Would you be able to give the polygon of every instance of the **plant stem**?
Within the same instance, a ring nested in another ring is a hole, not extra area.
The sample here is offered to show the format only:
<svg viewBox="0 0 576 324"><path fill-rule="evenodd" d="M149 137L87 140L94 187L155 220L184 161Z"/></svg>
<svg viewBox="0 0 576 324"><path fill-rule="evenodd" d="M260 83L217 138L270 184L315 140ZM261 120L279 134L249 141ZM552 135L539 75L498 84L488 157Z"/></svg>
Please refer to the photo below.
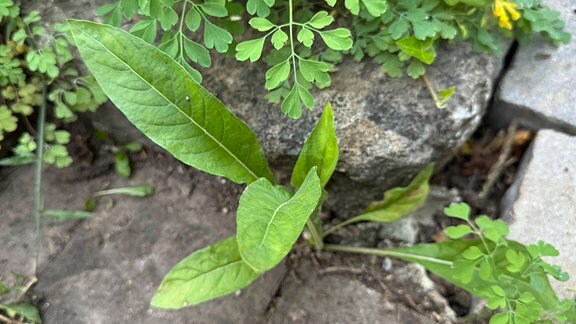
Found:
<svg viewBox="0 0 576 324"><path fill-rule="evenodd" d="M289 25L288 23L291 49L292 55L291 54L293 69L293 74L295 85L295 86L298 85L297 70L296 60L296 56L294 44L293 27L294 27L293 16L293 0L289 0Z"/></svg>
<svg viewBox="0 0 576 324"><path fill-rule="evenodd" d="M323 240L323 236L321 236L311 218L309 218L306 223L309 230L314 240L314 244L315 246L318 250L322 250L324 246Z"/></svg>
<svg viewBox="0 0 576 324"><path fill-rule="evenodd" d="M357 219L355 216L355 218L349 219L343 222L339 223L328 229L323 233L323 237L325 237L330 234L339 229L348 225L361 221L361 219Z"/></svg>
<svg viewBox="0 0 576 324"><path fill-rule="evenodd" d="M433 86L429 80L426 76L427 75L422 75L421 78L425 84L434 101L436 106L440 109L439 105L441 101L439 97L437 95L436 91Z"/></svg>
<svg viewBox="0 0 576 324"><path fill-rule="evenodd" d="M324 245L325 250L332 251L355 253L368 254L373 255L395 257L403 259L408 258L416 260L426 261L449 266L454 264L450 261L424 256L406 253L382 249L369 248L350 246L331 244Z"/></svg>
<svg viewBox="0 0 576 324"><path fill-rule="evenodd" d="M34 190L35 208L34 217L36 228L36 246L34 266L34 275L37 275L38 266L40 254L41 240L41 217L44 207L44 203L42 193L42 180L44 145L44 130L46 114L46 107L47 87L45 78L42 74L42 101L39 112L37 124L37 146L35 170L35 185Z"/></svg>

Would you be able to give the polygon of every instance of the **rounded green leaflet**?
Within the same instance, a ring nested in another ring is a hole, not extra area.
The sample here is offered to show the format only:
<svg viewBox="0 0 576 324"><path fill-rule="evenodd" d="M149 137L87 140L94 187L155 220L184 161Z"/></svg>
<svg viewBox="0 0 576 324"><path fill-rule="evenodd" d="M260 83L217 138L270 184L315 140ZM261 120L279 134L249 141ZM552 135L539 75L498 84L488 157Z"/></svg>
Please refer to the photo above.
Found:
<svg viewBox="0 0 576 324"><path fill-rule="evenodd" d="M237 214L237 237L239 249L243 260L258 272L264 272L274 267L289 253L302 231L306 222L316 208L322 193L321 185L316 168L312 168L299 189L292 197L285 191L275 186L266 179L260 179L249 185L241 196Z"/></svg>
<svg viewBox="0 0 576 324"><path fill-rule="evenodd" d="M205 248L194 252L174 266L165 277L156 292L151 302L152 306L163 308L176 309L201 303L233 292L247 286L259 276L241 259L235 237L230 237Z"/></svg>
<svg viewBox="0 0 576 324"><path fill-rule="evenodd" d="M134 125L153 141L183 162L206 172L225 177L237 183L250 183L262 177L273 180L273 176L255 133L232 113L216 98L193 80L183 67L171 58L150 44L122 30L113 27L85 21L70 20L69 25L84 61L106 94Z"/></svg>

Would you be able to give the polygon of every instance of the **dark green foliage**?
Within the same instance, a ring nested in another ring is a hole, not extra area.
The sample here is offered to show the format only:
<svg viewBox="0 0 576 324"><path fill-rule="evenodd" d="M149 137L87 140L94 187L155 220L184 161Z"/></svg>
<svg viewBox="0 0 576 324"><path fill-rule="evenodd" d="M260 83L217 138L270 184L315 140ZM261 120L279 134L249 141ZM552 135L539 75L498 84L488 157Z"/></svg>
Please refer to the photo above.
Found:
<svg viewBox="0 0 576 324"><path fill-rule="evenodd" d="M436 49L441 42L468 41L478 50L488 52L500 52L501 38L512 36L525 41L532 33L540 33L554 44L567 43L571 36L563 30L564 23L560 20L558 12L543 6L539 0L320 0L313 1L293 0L284 1L266 0L250 0L243 2L232 0L123 0L100 7L98 13L105 16L105 22L118 27L125 19L135 19L130 32L150 43L158 42L161 49L177 61L200 83L202 77L199 69L210 67L212 63L209 48L221 53L235 53L237 60L254 62L263 59L270 66L265 75L265 88L269 91L267 98L272 102L280 104L283 112L293 118L300 118L303 106L310 109L316 105L312 91L313 86L321 89L331 85L330 74L347 54L358 60L369 57L381 64L381 71L395 78L406 74L415 79L425 74L427 65L432 64L436 57ZM259 35L236 44L233 36L243 34L246 23ZM446 92L437 103L439 107L443 107L450 96ZM159 28L165 32L157 34Z"/></svg>

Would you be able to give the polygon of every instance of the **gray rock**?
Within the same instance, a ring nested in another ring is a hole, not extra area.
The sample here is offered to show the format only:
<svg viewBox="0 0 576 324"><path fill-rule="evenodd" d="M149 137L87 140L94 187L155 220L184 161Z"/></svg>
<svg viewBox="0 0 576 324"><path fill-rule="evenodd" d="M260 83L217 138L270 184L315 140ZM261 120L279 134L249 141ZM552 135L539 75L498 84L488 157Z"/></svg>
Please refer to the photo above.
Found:
<svg viewBox="0 0 576 324"><path fill-rule="evenodd" d="M560 283L551 278L552 284L559 295L569 298L574 298L576 290L576 213L576 137L566 135L549 130L544 130L539 132L519 171L517 179L507 193L502 207L504 219L510 223L510 238L528 244L536 243L539 239L548 242L557 247L560 252L560 258L549 258L549 262L561 265L564 270L569 272L572 278L567 283Z"/></svg>
<svg viewBox="0 0 576 324"><path fill-rule="evenodd" d="M278 107L267 102L263 88L265 66L245 63L216 62L213 71L206 76L204 84L245 120L258 134L268 156L283 172L288 173L301 147L326 103L331 101L335 111L336 127L340 145L340 160L334 177L328 187L330 194L328 203L340 216L349 217L361 210L371 201L382 198L384 190L393 186L405 184L426 165L448 155L468 138L479 124L491 92L494 76L499 71L500 59L496 57L488 57L474 52L469 44L457 43L439 50L438 59L428 70L428 77L438 89L454 85L458 87L456 93L446 109L437 109L423 83L409 78L393 79L382 74L377 65L368 60L359 63L348 60L339 66L339 70L333 76L333 86L317 93L315 110L304 113L301 119L294 121L283 115Z"/></svg>
<svg viewBox="0 0 576 324"><path fill-rule="evenodd" d="M66 20L71 18L76 19L81 19L98 20L95 16L95 11L98 7L111 2L107 0L46 0L44 1L21 1L22 9L26 12L33 10L39 11L42 17L42 22L47 24L60 23L65 23Z"/></svg>
<svg viewBox="0 0 576 324"><path fill-rule="evenodd" d="M317 103L314 111L305 113L300 120L294 121L283 115L277 105L270 104L265 98L264 82L265 66L261 64L240 63L232 59L214 58L214 68L205 73L204 85L253 127L258 134L270 159L282 172L281 177L285 177L294 161L306 137L311 130L324 105L329 101L334 104L338 136L341 148L340 162L333 180L328 189L332 193L328 204L343 217L349 217L362 209L371 201L382 198L384 189L405 183L426 165L450 154L471 135L480 122L492 90L493 81L500 68L500 58L486 56L474 52L469 44L457 43L439 50L438 59L429 69L428 77L438 89L456 85L457 90L448 107L442 110L436 108L423 82L408 78L390 79L380 72L378 64L368 61L357 63L348 60L339 66L339 71L333 75L333 86L316 94ZM46 14L59 17L86 16L95 5L82 2L77 4L67 0L53 0L46 7ZM124 119L113 115L97 119L97 124L113 135L127 140L127 130L131 136L133 128L124 126Z"/></svg>
<svg viewBox="0 0 576 324"><path fill-rule="evenodd" d="M383 274L372 274L360 257L352 257L348 261L354 266L348 266L332 259L330 265L320 269L309 260L300 260L293 274L288 276L279 292L280 297L273 302L267 323L391 323L411 323L418 324L442 322L450 322L450 316L432 312L426 307L442 309L446 304L444 299L444 306L430 305L435 303L430 296L430 290L419 289L420 295L416 293L412 294L427 301L411 300L412 309L398 301L412 288L405 286L401 288L394 287L392 292L382 289L389 289L382 278ZM410 278L406 283L403 278L392 275L398 287L404 283L419 285L414 278ZM362 276L369 276L369 280L362 280ZM436 320L431 319L433 313L437 315ZM421 271L424 276L426 271Z"/></svg>
<svg viewBox="0 0 576 324"><path fill-rule="evenodd" d="M574 83L574 75L576 75L576 65L574 58L576 51L576 43L573 39L569 44L557 48L540 40L527 45L520 45L514 59L512 67L506 74L502 81L494 107L491 112L490 118L497 127L507 124L511 119L516 119L523 125L536 129L551 128L572 134L576 134L576 110L574 104L576 100L576 93ZM561 12L561 17L566 23L566 30L576 36L576 18L573 0L549 0L545 4Z"/></svg>

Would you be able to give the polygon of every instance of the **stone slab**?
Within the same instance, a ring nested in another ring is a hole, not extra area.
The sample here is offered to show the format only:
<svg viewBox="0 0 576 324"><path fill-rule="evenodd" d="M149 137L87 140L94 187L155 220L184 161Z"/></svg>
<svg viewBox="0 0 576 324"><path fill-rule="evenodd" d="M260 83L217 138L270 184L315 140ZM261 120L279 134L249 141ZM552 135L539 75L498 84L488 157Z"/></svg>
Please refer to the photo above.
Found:
<svg viewBox="0 0 576 324"><path fill-rule="evenodd" d="M576 134L576 63L576 43L573 39L570 43L556 48L542 40L536 40L530 44L520 44L512 65L503 79L490 118L496 126L503 126L512 119L517 119L522 125L537 129L551 128L572 134ZM566 30L576 36L576 23L575 4L573 0L549 0L544 3L560 12L562 18L566 23Z"/></svg>
<svg viewBox="0 0 576 324"><path fill-rule="evenodd" d="M567 282L561 283L551 279L553 286L558 294L567 298L576 296L576 137L563 134L550 130L542 130L538 134L518 173L518 178L507 193L502 206L503 218L510 223L510 238L528 244L536 243L539 239L552 244L560 251L560 257L549 259L550 262L561 265L564 270L570 273L571 279Z"/></svg>
<svg viewBox="0 0 576 324"><path fill-rule="evenodd" d="M446 300L435 291L434 285L426 275L426 271L414 264L397 266L391 273L382 269L377 262L371 263L370 258L355 256L328 255L324 254L315 261L308 257L300 259L286 279L278 293L278 297L272 304L267 322L272 324L287 323L383 323L391 324L410 323L418 324L439 323L449 323L455 319L452 310L448 309Z"/></svg>
<svg viewBox="0 0 576 324"><path fill-rule="evenodd" d="M44 323L251 323L260 322L286 271L283 264L262 276L246 289L214 301L176 311L169 311L153 308L149 304L154 292L169 269L181 259L198 249L234 234L236 203L242 188L218 178L187 170L171 159L147 160L137 166L132 178L127 180L113 174L71 183L62 183L55 174L47 177L45 184L45 198L49 208L70 209L81 209L86 198L96 190L148 183L155 186L156 194L149 198L114 197L110 196L101 198L92 217L83 221L46 222L42 230L42 255L37 284L33 291L34 300L40 305ZM32 175L31 168L21 168L0 180L0 204L2 213L0 231L0 278L8 277L11 270L30 276L34 257L35 227L30 215L33 208L31 201Z"/></svg>

